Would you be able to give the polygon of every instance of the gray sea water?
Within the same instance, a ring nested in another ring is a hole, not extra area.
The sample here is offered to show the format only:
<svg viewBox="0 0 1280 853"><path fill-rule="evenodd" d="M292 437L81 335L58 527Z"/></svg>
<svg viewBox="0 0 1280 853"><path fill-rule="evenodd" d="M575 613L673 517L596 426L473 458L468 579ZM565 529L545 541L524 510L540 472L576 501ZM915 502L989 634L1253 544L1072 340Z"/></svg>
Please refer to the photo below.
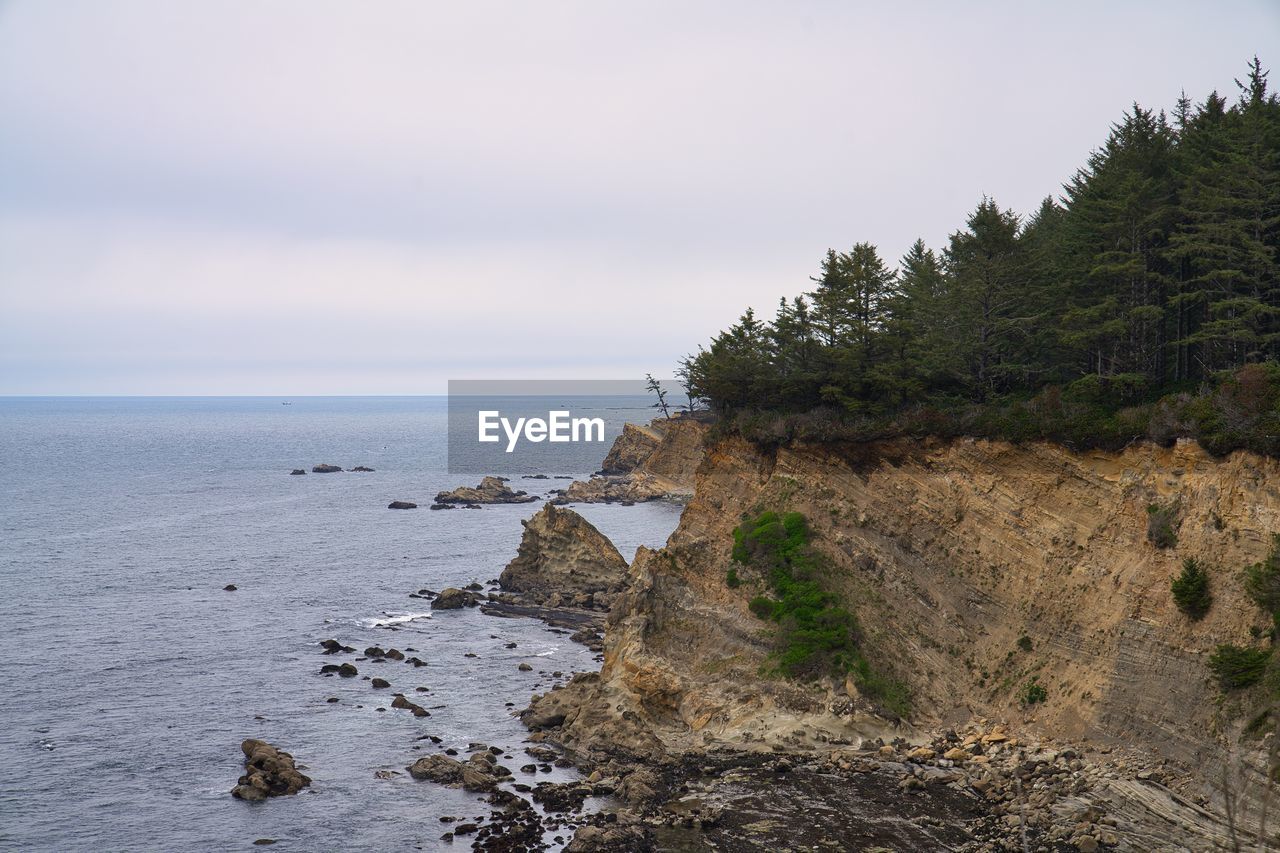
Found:
<svg viewBox="0 0 1280 853"><path fill-rule="evenodd" d="M376 770L398 770L430 751L482 741L517 753L504 763L519 767L526 732L512 713L562 674L598 666L591 652L535 621L491 618L475 610L436 612L407 593L494 579L515 552L522 525L540 503L432 513L425 508L438 490L466 484L445 473L445 399L411 398L269 398L0 398L0 618L5 647L0 659L0 850L248 850L255 839L276 838L276 850L442 849L440 815L488 816L477 796L408 778L376 779ZM299 795L250 805L228 795L242 770L241 739L263 738L293 753L314 783ZM677 506L578 506L630 558L638 545L661 545L678 520ZM330 636L354 647L412 648L428 667L357 662L362 675L381 675L394 689L374 692L366 680L320 676L320 665L353 658L323 656L316 643ZM647 401L576 401L613 421L650 419ZM374 473L289 476L289 469L323 463L372 466ZM397 690L430 710L427 719L387 707ZM518 480L530 471L510 470L516 486L540 494L565 482ZM390 511L392 499L415 500L422 510ZM590 470L543 472L584 477ZM443 738L435 748L422 735Z"/></svg>

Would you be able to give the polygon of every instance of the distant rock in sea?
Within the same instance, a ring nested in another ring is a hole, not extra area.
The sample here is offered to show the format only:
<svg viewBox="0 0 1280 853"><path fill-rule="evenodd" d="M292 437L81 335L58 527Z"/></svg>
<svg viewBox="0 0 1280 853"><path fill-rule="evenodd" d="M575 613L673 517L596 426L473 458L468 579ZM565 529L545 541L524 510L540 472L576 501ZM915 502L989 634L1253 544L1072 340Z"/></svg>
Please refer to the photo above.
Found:
<svg viewBox="0 0 1280 853"><path fill-rule="evenodd" d="M312 471L314 473L328 473L343 472L342 468L338 466L330 464L321 464L313 466Z"/></svg>
<svg viewBox="0 0 1280 853"><path fill-rule="evenodd" d="M476 488L460 487L451 491L443 491L437 494L435 499L437 504L495 504L532 502L538 498L523 491L516 491L507 486L503 478L491 476L485 476Z"/></svg>
<svg viewBox="0 0 1280 853"><path fill-rule="evenodd" d="M396 500L391 502L388 506L389 509L398 510L409 510L419 508L416 503L405 501Z"/></svg>
<svg viewBox="0 0 1280 853"><path fill-rule="evenodd" d="M292 469L290 474L295 476L298 475L305 475L306 473L305 469Z"/></svg>

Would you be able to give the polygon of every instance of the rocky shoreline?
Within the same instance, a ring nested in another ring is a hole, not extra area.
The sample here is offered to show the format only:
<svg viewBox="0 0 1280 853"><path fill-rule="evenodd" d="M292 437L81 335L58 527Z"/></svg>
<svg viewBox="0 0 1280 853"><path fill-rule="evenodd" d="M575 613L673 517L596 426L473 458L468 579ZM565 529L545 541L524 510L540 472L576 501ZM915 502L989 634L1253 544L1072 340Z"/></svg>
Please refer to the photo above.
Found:
<svg viewBox="0 0 1280 853"><path fill-rule="evenodd" d="M968 563L935 569L937 529L964 533L985 544L1006 518L1021 519L1022 507L980 514L984 485L1001 477L967 469L1006 451L959 442L939 448L860 448L844 456L805 448L769 457L732 440L704 449L705 424L671 424L624 432L597 478L573 486L526 521L517 554L491 585L412 593L436 610L471 607L496 618L536 618L598 653L599 672L549 673L551 686L516 713L530 732L522 758L475 742L463 758L456 748L419 758L405 769L413 778L483 795L491 808L489 820L442 817L444 840L482 850L677 851L814 849L1002 851L1209 850L1257 840L1224 817L1202 770L1169 754L1164 744L1107 737L1108 721L1063 720L1063 714L1097 700L1071 700L1065 682L1046 679L1065 699L1032 706L1011 696L1016 677L1051 672L1054 633L1030 635L1008 612L972 630L965 616L948 615L945 603L959 598ZM915 666L916 705L909 720L888 713L850 679L791 680L765 674L770 641L725 573L733 525L760 506L796 505L821 522L821 544L850 586L841 594L873 603L877 651L896 647ZM592 524L562 504L569 494L588 501L675 499L690 465L697 469L698 490L663 550L640 549L630 565ZM1113 479L1077 474L1070 505L1094 507L1107 500ZM934 476L949 490L934 505L879 497L904 487L891 480L901 472L911 488L923 491ZM1002 660L975 661L948 644L967 637L974 656L985 636L998 632ZM1058 451L1038 450L1001 464L1082 465ZM498 502L529 502L498 478L485 478L479 489ZM1097 512L1119 548L1130 550L1120 510ZM573 767L582 778L558 782L535 779L553 767ZM478 490L459 489L436 498L471 502ZM327 674L354 678L353 664L329 664ZM399 693L392 707L430 715ZM401 652L366 649L376 660L404 659ZM1033 534L1018 524L1008 542L1016 545ZM1232 616L1222 632L1240 631L1247 620ZM1236 475L1200 466L1205 480ZM336 641L326 641L325 654L352 652ZM872 471L890 483L867 493ZM858 512L858 500L875 506L877 517ZM1089 459L1108 475L1112 460ZM959 660L964 672L938 674Z"/></svg>

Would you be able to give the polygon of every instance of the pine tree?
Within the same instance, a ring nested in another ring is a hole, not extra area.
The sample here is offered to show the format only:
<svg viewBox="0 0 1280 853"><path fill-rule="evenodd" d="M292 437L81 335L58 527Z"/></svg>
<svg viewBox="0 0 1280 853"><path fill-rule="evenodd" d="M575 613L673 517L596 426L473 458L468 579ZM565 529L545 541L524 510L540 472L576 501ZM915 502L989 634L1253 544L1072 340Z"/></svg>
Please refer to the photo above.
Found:
<svg viewBox="0 0 1280 853"><path fill-rule="evenodd" d="M945 255L945 265L952 282L946 300L947 311L954 319L953 348L967 370L968 386L976 399L983 400L1006 390L1025 369L1022 360L1026 353L1030 320L1024 298L1025 256L1018 242L1019 218L1011 211L1001 211L993 199L985 198L966 221L967 229L952 234Z"/></svg>
<svg viewBox="0 0 1280 853"><path fill-rule="evenodd" d="M1164 314L1170 265L1166 256L1167 238L1176 214L1172 161L1174 134L1162 117L1135 105L1113 129L1105 145L1091 155L1087 166L1066 186L1068 213L1064 246L1070 255L1068 272L1069 306L1063 317L1061 342L1076 351L1085 369L1122 398L1164 381L1166 332Z"/></svg>

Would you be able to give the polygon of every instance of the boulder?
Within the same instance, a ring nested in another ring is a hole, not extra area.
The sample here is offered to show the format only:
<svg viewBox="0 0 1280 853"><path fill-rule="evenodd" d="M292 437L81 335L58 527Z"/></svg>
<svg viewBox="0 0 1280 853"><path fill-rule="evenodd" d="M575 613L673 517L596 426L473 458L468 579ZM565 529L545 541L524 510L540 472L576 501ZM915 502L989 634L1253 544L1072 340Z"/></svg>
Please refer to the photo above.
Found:
<svg viewBox="0 0 1280 853"><path fill-rule="evenodd" d="M406 501L394 500L388 505L388 509L399 510L406 510L419 508L416 503Z"/></svg>
<svg viewBox="0 0 1280 853"><path fill-rule="evenodd" d="M349 470L355 472L374 472L375 469L369 467L363 466L356 466Z"/></svg>
<svg viewBox="0 0 1280 853"><path fill-rule="evenodd" d="M321 464L313 466L312 471L314 473L333 473L340 472L344 469L338 466L330 464Z"/></svg>
<svg viewBox="0 0 1280 853"><path fill-rule="evenodd" d="M251 801L258 801L267 797L291 795L310 785L311 779L297 770L292 756L264 741L246 738L241 744L246 772L238 780L231 792L234 797Z"/></svg>
<svg viewBox="0 0 1280 853"><path fill-rule="evenodd" d="M335 639L331 639L321 640L320 645L324 650L324 654L349 653L354 651L353 647L343 645Z"/></svg>
<svg viewBox="0 0 1280 853"><path fill-rule="evenodd" d="M529 495L523 491L516 491L507 486L502 477L485 476L475 488L460 487L451 491L443 491L437 494L435 499L437 504L445 505L454 504L486 504L525 503L534 501L537 497Z"/></svg>
<svg viewBox="0 0 1280 853"><path fill-rule="evenodd" d="M290 473L292 475L305 475L306 473L305 469L292 469Z"/></svg>

